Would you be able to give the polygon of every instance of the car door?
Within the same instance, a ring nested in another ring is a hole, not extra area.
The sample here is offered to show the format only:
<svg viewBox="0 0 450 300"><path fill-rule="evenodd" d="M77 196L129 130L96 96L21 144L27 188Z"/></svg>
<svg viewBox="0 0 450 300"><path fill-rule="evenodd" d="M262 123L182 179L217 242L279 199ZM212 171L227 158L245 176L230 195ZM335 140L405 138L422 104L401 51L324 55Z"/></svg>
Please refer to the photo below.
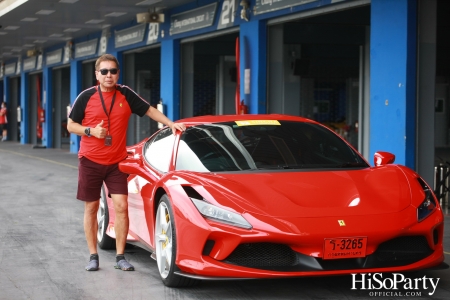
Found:
<svg viewBox="0 0 450 300"><path fill-rule="evenodd" d="M153 240L154 226L152 217L154 204L153 201L160 200L152 198L154 188L161 176L169 170L172 157L173 148L175 137L172 133L171 129L167 128L162 130L146 142L142 150L142 163L140 167L142 171L137 174L130 175L128 182L128 190L129 194L128 205L130 219L129 226L130 233L137 236L150 247L153 248L154 244Z"/></svg>

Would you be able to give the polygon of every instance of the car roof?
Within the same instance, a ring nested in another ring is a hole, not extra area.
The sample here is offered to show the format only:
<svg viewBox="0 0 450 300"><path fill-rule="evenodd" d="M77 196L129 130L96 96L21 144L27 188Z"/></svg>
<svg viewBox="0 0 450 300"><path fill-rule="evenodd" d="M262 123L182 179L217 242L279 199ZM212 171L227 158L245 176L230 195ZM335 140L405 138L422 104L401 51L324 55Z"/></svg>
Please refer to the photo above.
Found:
<svg viewBox="0 0 450 300"><path fill-rule="evenodd" d="M314 121L306 118L296 116L280 114L245 114L241 115L209 115L187 118L181 119L177 121L191 126L208 123L217 123L237 121L252 120L275 120L292 121L312 123L318 123Z"/></svg>

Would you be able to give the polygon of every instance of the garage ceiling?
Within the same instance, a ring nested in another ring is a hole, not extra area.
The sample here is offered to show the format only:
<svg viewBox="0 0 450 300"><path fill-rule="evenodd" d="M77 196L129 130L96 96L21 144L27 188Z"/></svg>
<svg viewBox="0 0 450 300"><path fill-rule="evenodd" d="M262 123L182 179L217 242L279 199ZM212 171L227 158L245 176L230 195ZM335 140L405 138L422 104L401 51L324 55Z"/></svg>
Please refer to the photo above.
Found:
<svg viewBox="0 0 450 300"><path fill-rule="evenodd" d="M199 6L205 5L192 0L0 0L0 61L5 61L12 58L26 55L27 50L43 49L91 34L96 33L104 29L129 22L132 24L136 19L136 13L152 11L161 12L168 9L192 2L196 2Z"/></svg>
<svg viewBox="0 0 450 300"><path fill-rule="evenodd" d="M207 0L0 0L0 63L12 58L26 56L27 50L38 49L43 49L91 34L96 33L104 29L129 22L134 24L136 17L136 13L155 11L159 12L190 3L200 6L207 5ZM437 55L437 75L445 75L450 73L449 54L450 44L447 38L450 21L448 17L450 10L450 0L438 0L437 33L437 42L438 46ZM356 21L352 17L348 20Z"/></svg>

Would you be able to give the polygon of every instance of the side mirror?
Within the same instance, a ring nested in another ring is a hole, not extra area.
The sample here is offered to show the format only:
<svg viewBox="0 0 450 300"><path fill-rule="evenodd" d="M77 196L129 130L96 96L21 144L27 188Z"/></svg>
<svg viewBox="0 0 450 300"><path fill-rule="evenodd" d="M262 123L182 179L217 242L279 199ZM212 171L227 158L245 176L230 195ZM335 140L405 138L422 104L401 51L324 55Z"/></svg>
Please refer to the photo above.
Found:
<svg viewBox="0 0 450 300"><path fill-rule="evenodd" d="M119 163L119 170L124 173L129 174L134 174L142 177L145 178L150 181L155 181L156 179L153 175L148 172L144 166L142 159L140 155L133 155L132 153L128 153L129 155L127 158Z"/></svg>
<svg viewBox="0 0 450 300"><path fill-rule="evenodd" d="M374 165L377 166L381 166L394 163L395 159L395 155L389 152L377 151L374 155Z"/></svg>
<svg viewBox="0 0 450 300"><path fill-rule="evenodd" d="M141 175L143 171L142 168L143 165L141 157L138 155L132 155L131 153L127 153L130 155L127 158L119 163L119 168L123 173L130 174L136 174Z"/></svg>

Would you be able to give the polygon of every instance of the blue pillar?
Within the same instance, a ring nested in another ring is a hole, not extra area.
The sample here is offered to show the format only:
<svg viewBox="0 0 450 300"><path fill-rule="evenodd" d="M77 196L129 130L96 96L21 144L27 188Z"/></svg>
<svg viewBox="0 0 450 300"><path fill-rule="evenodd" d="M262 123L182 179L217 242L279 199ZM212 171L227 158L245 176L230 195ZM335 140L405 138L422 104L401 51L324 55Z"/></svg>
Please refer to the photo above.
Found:
<svg viewBox="0 0 450 300"><path fill-rule="evenodd" d="M417 0L372 0L371 5L370 91L370 154L372 158L375 151L381 150L391 152L396 155L396 163L402 164L415 169L416 144L416 68L417 4Z"/></svg>
<svg viewBox="0 0 450 300"><path fill-rule="evenodd" d="M81 61L72 61L70 64L70 102L72 107L75 100L81 91L82 87L82 66ZM78 153L81 137L72 133L70 136L70 153Z"/></svg>
<svg viewBox="0 0 450 300"><path fill-rule="evenodd" d="M249 106L249 113L256 114L265 114L267 110L266 100L267 101L266 89L267 81L267 27L266 22L258 20L240 24L240 90L241 100L244 99L245 104ZM245 70L250 70L250 88L249 93L245 94Z"/></svg>
<svg viewBox="0 0 450 300"><path fill-rule="evenodd" d="M161 44L161 96L165 109L165 115L170 119L174 121L180 119L180 44L179 40L163 40Z"/></svg>
<svg viewBox="0 0 450 300"><path fill-rule="evenodd" d="M43 93L43 102L45 113L45 121L42 126L43 133L42 138L42 144L48 148L51 148L53 145L53 120L51 112L53 108L52 81L52 69L48 67L44 67L42 74L42 81L41 86Z"/></svg>
<svg viewBox="0 0 450 300"><path fill-rule="evenodd" d="M29 142L29 136L30 120L29 116L30 112L30 104L28 100L29 98L29 77L27 73L23 72L21 74L21 83L20 90L21 88L20 99L20 104L19 104L22 109L22 121L20 124L20 143L25 144Z"/></svg>

